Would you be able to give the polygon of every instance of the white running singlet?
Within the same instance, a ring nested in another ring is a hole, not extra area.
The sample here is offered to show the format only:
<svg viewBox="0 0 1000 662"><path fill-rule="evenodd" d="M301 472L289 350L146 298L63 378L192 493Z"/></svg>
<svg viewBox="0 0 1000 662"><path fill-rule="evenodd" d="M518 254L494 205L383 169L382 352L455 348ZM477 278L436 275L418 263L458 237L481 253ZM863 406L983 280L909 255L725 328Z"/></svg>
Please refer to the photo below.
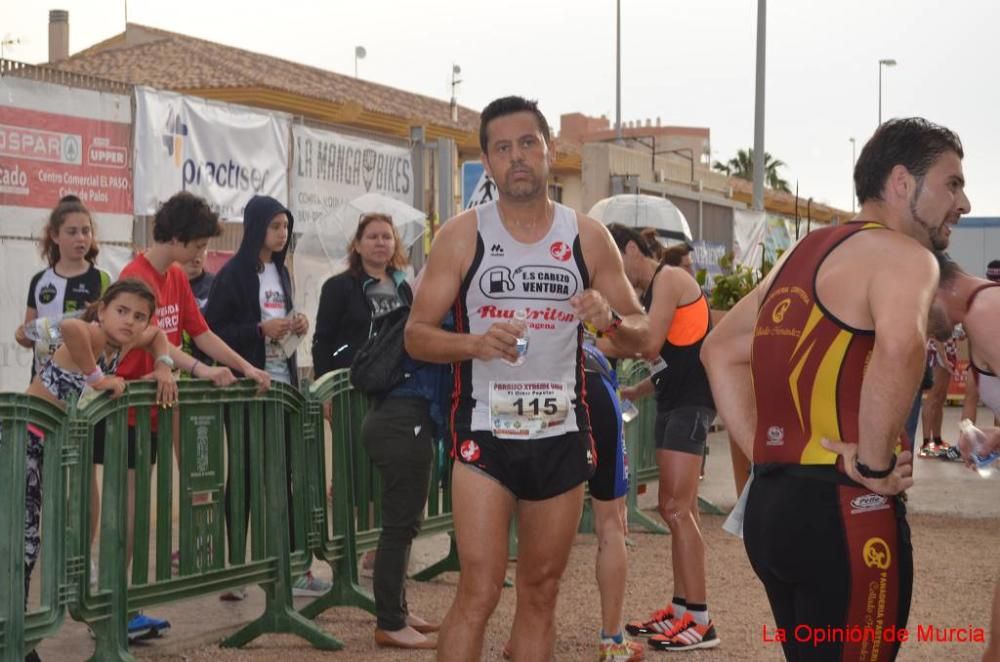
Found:
<svg viewBox="0 0 1000 662"><path fill-rule="evenodd" d="M589 286L589 277L581 254L576 212L556 202L552 226L544 239L531 245L518 242L506 231L495 202L476 207L478 230L476 255L463 282L455 307L457 331L483 335L494 322L513 321L515 311L526 309L529 344L525 362L516 368L499 359L490 361L472 360L461 363L455 373L455 389L453 393L453 429L457 431L488 431L498 438L527 440L589 430L589 422L581 392L583 385L582 327L569 301Z"/></svg>

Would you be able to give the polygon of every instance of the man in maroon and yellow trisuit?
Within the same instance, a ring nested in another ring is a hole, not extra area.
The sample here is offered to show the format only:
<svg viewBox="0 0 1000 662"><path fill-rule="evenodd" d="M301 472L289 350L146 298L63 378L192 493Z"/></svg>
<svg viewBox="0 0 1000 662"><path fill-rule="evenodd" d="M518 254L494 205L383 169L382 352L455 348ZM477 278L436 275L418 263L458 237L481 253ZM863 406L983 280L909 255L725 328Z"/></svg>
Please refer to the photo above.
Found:
<svg viewBox="0 0 1000 662"><path fill-rule="evenodd" d="M788 660L893 660L900 646L892 633L907 624L913 575L912 552L901 492L912 484L912 455L897 446L906 416L921 381L928 314L938 280L938 264L929 250L946 248L952 227L970 208L964 189L961 142L953 132L916 117L885 122L864 147L853 174L861 211L852 222L814 231L800 241L753 292L738 303L705 342L702 353L718 409L733 439L753 459L754 473L747 496L743 533L750 562L766 590Z"/></svg>

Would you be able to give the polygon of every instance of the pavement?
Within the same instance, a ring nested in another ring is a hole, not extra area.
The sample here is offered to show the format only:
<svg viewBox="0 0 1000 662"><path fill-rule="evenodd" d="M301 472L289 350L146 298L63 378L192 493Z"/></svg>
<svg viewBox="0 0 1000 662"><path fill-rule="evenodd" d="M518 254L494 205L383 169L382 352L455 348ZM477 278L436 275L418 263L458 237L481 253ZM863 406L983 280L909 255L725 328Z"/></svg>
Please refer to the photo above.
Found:
<svg viewBox="0 0 1000 662"><path fill-rule="evenodd" d="M216 643L262 613L264 606L264 593L258 588L252 587L246 600L239 602L222 602L214 595L157 608L148 613L171 622L172 630L162 638L134 644L131 651L138 658L166 657L172 659L188 659L185 652ZM1000 518L1000 476L985 480L959 463L917 458L915 462L915 487L909 492L908 511L913 514L946 515L964 518ZM734 505L736 497L731 468L728 438L724 432L715 432L710 437L706 472L699 495L727 511ZM88 659L93 652L94 644L85 625L68 619L56 637L45 640L37 650L44 661L74 662ZM442 558L448 550L448 537L443 534L416 540L411 558L411 571L416 571ZM944 436L948 441L956 438L960 407L945 407ZM648 510L656 506L656 485L650 485L640 499L640 505ZM313 570L316 575L330 579L330 569L324 564L315 562ZM979 421L992 421L987 411L981 407ZM305 606L312 598L295 599L298 607ZM362 577L363 581L370 588L370 577Z"/></svg>

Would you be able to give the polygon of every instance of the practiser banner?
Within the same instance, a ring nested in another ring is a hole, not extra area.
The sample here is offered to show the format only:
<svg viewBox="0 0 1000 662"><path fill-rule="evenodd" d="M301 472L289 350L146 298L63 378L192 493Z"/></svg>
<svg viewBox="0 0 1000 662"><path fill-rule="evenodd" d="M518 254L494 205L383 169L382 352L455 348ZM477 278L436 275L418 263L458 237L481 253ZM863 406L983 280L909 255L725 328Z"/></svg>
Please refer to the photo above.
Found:
<svg viewBox="0 0 1000 662"><path fill-rule="evenodd" d="M135 214L153 215L161 203L179 191L186 190L205 198L224 220L241 221L244 207L251 197L258 194L272 196L287 205L289 119L287 115L208 101L138 86L135 90L136 104L135 168Z"/></svg>
<svg viewBox="0 0 1000 662"><path fill-rule="evenodd" d="M131 109L129 96L99 92L6 76L0 80L0 234L9 237L37 237L50 211L62 196L77 195L96 216L99 239L131 242L132 208L132 179L129 160Z"/></svg>
<svg viewBox="0 0 1000 662"><path fill-rule="evenodd" d="M320 219L337 207L366 193L377 193L412 205L415 184L410 149L381 142L303 126L295 125L292 130L293 144L291 179L290 208L297 222L297 229L303 231L307 223Z"/></svg>

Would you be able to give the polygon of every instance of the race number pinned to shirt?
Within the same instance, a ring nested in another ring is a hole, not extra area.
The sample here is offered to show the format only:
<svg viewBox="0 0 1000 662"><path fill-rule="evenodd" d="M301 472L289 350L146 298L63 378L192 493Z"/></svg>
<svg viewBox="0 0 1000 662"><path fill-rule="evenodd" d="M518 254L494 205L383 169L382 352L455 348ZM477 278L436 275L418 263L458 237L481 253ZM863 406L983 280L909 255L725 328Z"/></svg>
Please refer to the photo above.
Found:
<svg viewBox="0 0 1000 662"><path fill-rule="evenodd" d="M494 436L507 439L532 439L544 432L548 435L558 433L558 429L564 426L570 409L571 399L567 385L563 383L539 382L490 382L490 399L491 429Z"/></svg>

